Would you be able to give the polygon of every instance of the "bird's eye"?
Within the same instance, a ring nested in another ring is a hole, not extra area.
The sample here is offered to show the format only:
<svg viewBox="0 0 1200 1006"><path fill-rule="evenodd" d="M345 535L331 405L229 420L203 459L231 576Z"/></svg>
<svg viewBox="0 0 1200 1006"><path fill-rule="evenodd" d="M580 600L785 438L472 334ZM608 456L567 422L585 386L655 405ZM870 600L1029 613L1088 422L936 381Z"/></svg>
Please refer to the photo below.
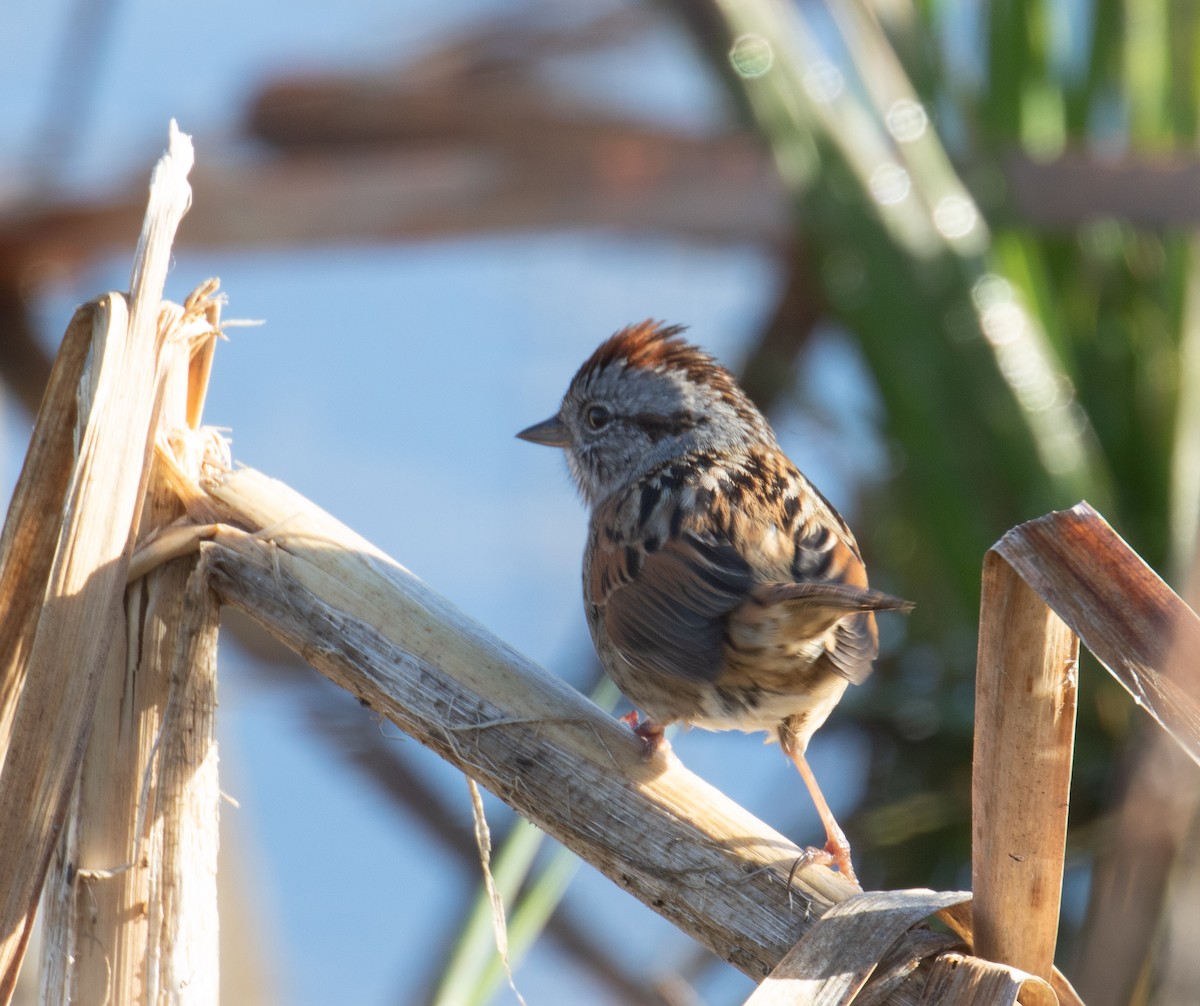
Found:
<svg viewBox="0 0 1200 1006"><path fill-rule="evenodd" d="M610 411L602 405L591 405L584 411L584 420L588 427L593 430L597 430L601 429L609 423L612 417Z"/></svg>

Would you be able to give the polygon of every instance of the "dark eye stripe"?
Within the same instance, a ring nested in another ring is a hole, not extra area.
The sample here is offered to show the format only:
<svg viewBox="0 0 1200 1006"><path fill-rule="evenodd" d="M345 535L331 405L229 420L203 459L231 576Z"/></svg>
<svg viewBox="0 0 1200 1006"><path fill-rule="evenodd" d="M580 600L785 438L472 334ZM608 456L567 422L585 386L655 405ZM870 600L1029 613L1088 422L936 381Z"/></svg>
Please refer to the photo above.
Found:
<svg viewBox="0 0 1200 1006"><path fill-rule="evenodd" d="M665 415L654 413L639 413L630 417L630 421L648 435L653 443L667 436L678 435L703 423L705 418L686 411Z"/></svg>

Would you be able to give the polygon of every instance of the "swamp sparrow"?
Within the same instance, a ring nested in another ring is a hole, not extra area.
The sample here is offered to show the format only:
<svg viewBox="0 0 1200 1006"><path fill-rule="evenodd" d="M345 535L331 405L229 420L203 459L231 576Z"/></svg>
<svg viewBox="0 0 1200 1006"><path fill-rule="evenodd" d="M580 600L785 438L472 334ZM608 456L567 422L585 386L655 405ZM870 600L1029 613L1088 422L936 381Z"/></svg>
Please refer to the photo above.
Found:
<svg viewBox="0 0 1200 1006"><path fill-rule="evenodd" d="M522 439L564 449L572 475L592 512L582 575L587 620L601 662L623 693L650 718L635 728L651 753L663 743L663 727L674 721L715 730L768 731L802 773L829 838L825 850L809 850L808 860L833 865L854 881L849 847L804 757L805 748L848 687L865 679L877 652L876 610L911 608L911 604L870 588L855 539L838 513L783 454L767 421L723 367L678 336L683 329L647 321L624 329L602 344L575 375L556 415L517 434Z"/></svg>

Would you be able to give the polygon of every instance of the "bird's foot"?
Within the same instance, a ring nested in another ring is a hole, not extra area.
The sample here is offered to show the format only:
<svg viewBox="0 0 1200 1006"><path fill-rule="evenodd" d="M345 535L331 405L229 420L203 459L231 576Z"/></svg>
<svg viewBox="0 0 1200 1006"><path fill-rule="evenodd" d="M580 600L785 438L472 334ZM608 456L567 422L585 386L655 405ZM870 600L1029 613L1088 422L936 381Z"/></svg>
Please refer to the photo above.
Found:
<svg viewBox="0 0 1200 1006"><path fill-rule="evenodd" d="M807 848L794 866L792 873L804 865L817 864L837 868L842 876L861 889L852 864L850 846L831 810L802 751L794 747L786 737L781 736L782 746L800 773L809 791L826 831L827 843L823 849Z"/></svg>
<svg viewBox="0 0 1200 1006"><path fill-rule="evenodd" d="M642 743L643 750L642 755L645 760L649 760L661 751L669 751L669 744L666 738L664 727L660 724L652 720L641 720L635 709L620 718L621 722L627 724Z"/></svg>
<svg viewBox="0 0 1200 1006"><path fill-rule="evenodd" d="M852 862L848 843L843 839L841 844L836 843L831 839L824 848L806 847L794 863L789 874L789 884L799 870L811 865L819 865L837 869L839 874L861 890Z"/></svg>

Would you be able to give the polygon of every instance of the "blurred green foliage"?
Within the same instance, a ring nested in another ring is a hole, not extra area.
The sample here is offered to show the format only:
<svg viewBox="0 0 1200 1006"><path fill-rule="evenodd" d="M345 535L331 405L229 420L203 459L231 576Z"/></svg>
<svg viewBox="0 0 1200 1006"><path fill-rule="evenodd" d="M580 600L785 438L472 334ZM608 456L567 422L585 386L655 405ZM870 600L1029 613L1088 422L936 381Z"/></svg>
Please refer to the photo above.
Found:
<svg viewBox="0 0 1200 1006"><path fill-rule="evenodd" d="M969 856L969 783L975 633L982 555L1011 525L1086 498L1165 576L1178 578L1193 554L1198 500L1195 416L1187 405L1196 394L1193 243L1186 226L1139 230L1116 203L1066 227L1023 216L1010 188L1005 159L1019 156L1036 165L1069 151L1149 158L1190 148L1196 133L1200 7L1175 2L1070 4L1033 0L980 5L833 2L827 5L748 0L722 7L735 58L729 59L710 36L707 51L768 143L794 198L797 234L831 317L858 343L882 400L894 465L885 483L867 493L857 523L880 586L918 601L902 646L881 664L870 689L850 700L873 741L868 803L847 826L868 886L962 885ZM1084 667L1072 816L1072 848L1082 849L1111 796L1117 746L1130 728L1129 705L1106 674ZM738 41L759 53L748 69L737 60Z"/></svg>

